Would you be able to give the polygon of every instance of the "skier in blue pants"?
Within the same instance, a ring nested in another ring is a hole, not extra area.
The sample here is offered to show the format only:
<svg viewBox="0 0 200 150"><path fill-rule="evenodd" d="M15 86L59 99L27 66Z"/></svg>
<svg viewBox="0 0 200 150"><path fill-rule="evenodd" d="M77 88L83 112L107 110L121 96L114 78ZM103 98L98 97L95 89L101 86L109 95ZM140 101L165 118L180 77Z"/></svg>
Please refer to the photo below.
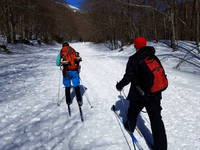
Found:
<svg viewBox="0 0 200 150"><path fill-rule="evenodd" d="M65 91L66 101L67 105L70 105L72 102L70 94L70 90L71 86L73 86L74 87L77 100L77 101L80 107L83 104L82 97L80 90L80 75L79 77L80 66L79 64L82 59L79 55L79 53L74 50L71 46L69 46L68 42L64 42L63 45L63 46L59 54L57 55L56 60L56 65L58 66L62 66L63 68L63 83L65 87ZM71 84L72 82L72 85Z"/></svg>

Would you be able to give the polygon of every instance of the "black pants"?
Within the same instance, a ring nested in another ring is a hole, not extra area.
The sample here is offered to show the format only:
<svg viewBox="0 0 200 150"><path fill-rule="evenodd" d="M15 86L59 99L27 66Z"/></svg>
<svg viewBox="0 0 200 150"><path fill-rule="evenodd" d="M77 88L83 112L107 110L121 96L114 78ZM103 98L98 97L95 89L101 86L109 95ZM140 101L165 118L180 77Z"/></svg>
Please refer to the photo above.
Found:
<svg viewBox="0 0 200 150"><path fill-rule="evenodd" d="M145 107L147 111L151 124L151 128L154 142L154 146L153 150L167 150L167 139L165 131L165 128L162 120L161 111L162 110L161 103L161 97L157 96L148 96L148 97L138 100L134 101L130 101L130 105L128 111L127 117L130 125L131 130L134 131L135 127L136 127L137 117L141 110Z"/></svg>
<svg viewBox="0 0 200 150"><path fill-rule="evenodd" d="M65 90L66 102L69 106L72 102L70 94L70 87L65 87ZM74 88L75 90L76 97L78 102L82 102L82 98L80 90L80 86L78 86Z"/></svg>

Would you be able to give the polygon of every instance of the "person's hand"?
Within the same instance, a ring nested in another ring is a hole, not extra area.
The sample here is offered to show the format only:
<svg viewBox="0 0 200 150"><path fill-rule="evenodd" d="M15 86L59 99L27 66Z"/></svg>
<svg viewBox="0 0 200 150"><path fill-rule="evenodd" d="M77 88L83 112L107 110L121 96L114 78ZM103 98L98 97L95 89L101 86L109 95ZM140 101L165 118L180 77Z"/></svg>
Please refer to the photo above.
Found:
<svg viewBox="0 0 200 150"><path fill-rule="evenodd" d="M116 88L118 91L122 91L123 87L118 83L116 84Z"/></svg>
<svg viewBox="0 0 200 150"><path fill-rule="evenodd" d="M77 65L79 65L79 64L82 60L82 58L80 57L76 57L74 60Z"/></svg>
<svg viewBox="0 0 200 150"><path fill-rule="evenodd" d="M63 65L65 65L69 64L69 61L61 61L62 66Z"/></svg>
<svg viewBox="0 0 200 150"><path fill-rule="evenodd" d="M78 63L83 60L82 59L81 57L76 57L75 60L76 63Z"/></svg>

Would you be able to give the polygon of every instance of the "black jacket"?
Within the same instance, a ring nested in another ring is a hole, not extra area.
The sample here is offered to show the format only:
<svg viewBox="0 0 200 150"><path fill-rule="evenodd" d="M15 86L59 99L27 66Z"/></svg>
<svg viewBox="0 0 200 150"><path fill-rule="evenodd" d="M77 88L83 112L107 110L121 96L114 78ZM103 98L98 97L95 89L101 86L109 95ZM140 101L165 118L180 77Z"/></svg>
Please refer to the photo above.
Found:
<svg viewBox="0 0 200 150"><path fill-rule="evenodd" d="M118 87L122 88L130 83L131 83L131 86L129 91L128 98L130 100L139 100L142 98L143 98L139 90L138 91L138 87L142 89L146 95L148 92L149 87L153 84L153 76L144 61L145 58L152 58L152 57L158 61L160 63L159 59L155 56L155 50L153 47L147 46L145 47L143 47L133 55L131 57L130 56L126 67L126 71L122 80L118 83ZM161 92L159 92L157 93L152 94L155 95L161 96Z"/></svg>

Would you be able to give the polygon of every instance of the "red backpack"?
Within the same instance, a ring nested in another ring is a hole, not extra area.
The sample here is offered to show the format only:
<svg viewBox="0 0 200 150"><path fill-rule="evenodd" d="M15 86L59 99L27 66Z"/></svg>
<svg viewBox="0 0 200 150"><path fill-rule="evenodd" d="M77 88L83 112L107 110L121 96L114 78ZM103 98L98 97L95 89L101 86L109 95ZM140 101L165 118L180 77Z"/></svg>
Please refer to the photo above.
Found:
<svg viewBox="0 0 200 150"><path fill-rule="evenodd" d="M63 67L67 70L78 70L79 66L78 65L75 61L75 60L77 56L76 57L76 52L73 48L69 46L66 46L62 48L61 53L61 58L65 59L64 60L69 62L69 66L68 64L67 67Z"/></svg>
<svg viewBox="0 0 200 150"><path fill-rule="evenodd" d="M144 61L149 69L153 75L154 79L153 78L153 83L150 88L149 91L151 93L159 92L160 91L164 91L168 86L168 82L167 78L165 74L164 68L162 67L161 63L160 63L154 58L150 58L148 57L144 59Z"/></svg>

